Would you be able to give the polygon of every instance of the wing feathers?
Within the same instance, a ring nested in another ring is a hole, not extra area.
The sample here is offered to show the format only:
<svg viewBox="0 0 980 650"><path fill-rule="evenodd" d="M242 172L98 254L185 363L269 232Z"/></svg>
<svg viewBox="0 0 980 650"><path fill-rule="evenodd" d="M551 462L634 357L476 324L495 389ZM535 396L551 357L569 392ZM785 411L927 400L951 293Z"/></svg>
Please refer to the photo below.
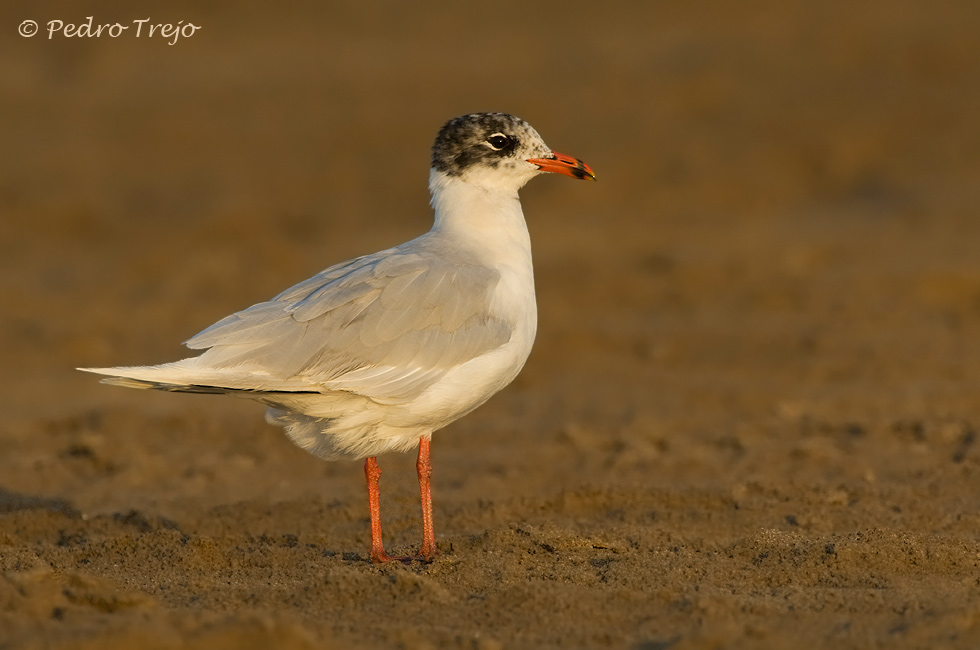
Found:
<svg viewBox="0 0 980 650"><path fill-rule="evenodd" d="M243 372L266 374L280 384L355 392L380 401L409 400L453 368L506 343L511 337L510 325L489 311L490 299L500 277L493 269L453 264L422 252L402 253L394 248L328 269L272 299L226 317L186 342L191 349L209 348L195 362L200 371L240 367Z"/></svg>

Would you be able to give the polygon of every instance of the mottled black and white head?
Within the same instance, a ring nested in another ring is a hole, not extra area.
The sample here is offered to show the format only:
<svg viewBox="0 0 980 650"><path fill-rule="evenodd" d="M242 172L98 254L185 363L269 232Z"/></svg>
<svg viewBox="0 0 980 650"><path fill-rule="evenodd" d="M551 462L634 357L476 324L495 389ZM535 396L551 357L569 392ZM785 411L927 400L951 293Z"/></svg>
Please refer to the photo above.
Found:
<svg viewBox="0 0 980 650"><path fill-rule="evenodd" d="M534 176L544 172L560 173L579 179L596 179L590 167L580 160L551 150L532 126L517 117L503 113L477 113L454 118L442 127L433 146L432 164L433 172L485 187L516 191Z"/></svg>

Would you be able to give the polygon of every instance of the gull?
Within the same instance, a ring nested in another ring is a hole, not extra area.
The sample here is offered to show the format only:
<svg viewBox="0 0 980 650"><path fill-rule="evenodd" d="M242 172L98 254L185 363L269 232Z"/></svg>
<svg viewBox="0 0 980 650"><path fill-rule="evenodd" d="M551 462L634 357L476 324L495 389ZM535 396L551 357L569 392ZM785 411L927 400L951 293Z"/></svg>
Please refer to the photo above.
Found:
<svg viewBox="0 0 980 650"><path fill-rule="evenodd" d="M107 376L101 382L119 386L177 392L239 395L268 405L266 421L282 427L294 443L323 460L365 459L371 529L371 562L413 559L388 557L382 543L378 454L418 449L417 470L421 496L423 538L417 559L431 562L437 551L432 517L430 445L432 433L472 411L514 380L531 352L537 321L530 239L517 191L534 176L549 172L595 181L593 170L580 160L551 150L527 122L505 113L476 113L452 119L441 128L433 146L429 185L435 222L428 233L399 246L334 265L272 298L226 317L184 343L200 355L161 365L78 369Z"/></svg>

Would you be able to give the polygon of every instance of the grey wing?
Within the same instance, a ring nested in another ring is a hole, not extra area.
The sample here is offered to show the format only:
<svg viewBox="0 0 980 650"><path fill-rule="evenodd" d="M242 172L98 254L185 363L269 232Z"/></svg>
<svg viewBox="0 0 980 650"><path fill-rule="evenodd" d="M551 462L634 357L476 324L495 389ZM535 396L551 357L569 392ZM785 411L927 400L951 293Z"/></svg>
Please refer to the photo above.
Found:
<svg viewBox="0 0 980 650"><path fill-rule="evenodd" d="M500 276L492 269L468 265L460 266L430 255L393 249L332 267L267 301L225 318L185 343L193 349L210 348L198 358L200 365L211 369L227 368L268 377L281 390L337 390L358 393L379 401L398 402L410 400L457 366L503 345L511 336L510 324L494 316L487 305Z"/></svg>

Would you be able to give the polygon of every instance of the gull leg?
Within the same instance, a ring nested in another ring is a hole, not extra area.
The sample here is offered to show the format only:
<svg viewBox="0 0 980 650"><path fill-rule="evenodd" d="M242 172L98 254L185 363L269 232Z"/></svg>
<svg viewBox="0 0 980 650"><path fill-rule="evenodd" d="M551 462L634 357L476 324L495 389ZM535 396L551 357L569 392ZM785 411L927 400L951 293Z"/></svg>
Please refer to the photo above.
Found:
<svg viewBox="0 0 980 650"><path fill-rule="evenodd" d="M376 457L368 457L365 462L365 475L367 480L371 526L371 562L380 563L386 562L390 559L384 551L382 539L380 513L380 496L379 481L381 474L381 470L376 461Z"/></svg>
<svg viewBox="0 0 980 650"><path fill-rule="evenodd" d="M432 471L430 459L430 447L431 439L423 436L420 440L417 468L420 489L422 513L423 537L422 546L419 553L420 558L427 561L434 559L436 552L436 546L433 523L431 491L431 475Z"/></svg>

